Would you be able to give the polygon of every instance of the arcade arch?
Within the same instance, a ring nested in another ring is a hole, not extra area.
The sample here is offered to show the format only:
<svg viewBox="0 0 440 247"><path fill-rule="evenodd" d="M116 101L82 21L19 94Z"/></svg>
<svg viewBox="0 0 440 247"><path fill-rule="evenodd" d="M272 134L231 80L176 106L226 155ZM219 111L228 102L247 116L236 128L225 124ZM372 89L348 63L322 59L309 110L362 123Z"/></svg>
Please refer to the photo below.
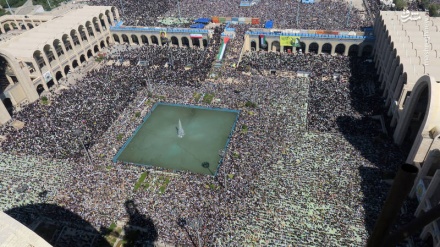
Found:
<svg viewBox="0 0 440 247"><path fill-rule="evenodd" d="M257 45L256 41L252 40L251 43L251 50L256 51L257 47Z"/></svg>
<svg viewBox="0 0 440 247"><path fill-rule="evenodd" d="M127 35L125 34L123 34L121 35L123 43L128 43L129 44L130 43Z"/></svg>
<svg viewBox="0 0 440 247"><path fill-rule="evenodd" d="M351 56L358 56L359 49L359 45L355 44L354 44L350 46L348 51L348 55Z"/></svg>
<svg viewBox="0 0 440 247"><path fill-rule="evenodd" d="M327 43L323 44L321 51L321 53L331 54L332 49L332 45L330 43Z"/></svg>
<svg viewBox="0 0 440 247"><path fill-rule="evenodd" d="M337 45L336 45L335 49L335 53L342 55L346 52L345 51L346 48L344 44L339 44Z"/></svg>
<svg viewBox="0 0 440 247"><path fill-rule="evenodd" d="M309 53L315 53L317 54L319 50L319 46L316 42L312 42L309 46Z"/></svg>
<svg viewBox="0 0 440 247"><path fill-rule="evenodd" d="M118 35L117 34L113 34L114 41L119 44L120 44L120 40Z"/></svg>
<svg viewBox="0 0 440 247"><path fill-rule="evenodd" d="M200 47L200 40L198 39L192 39L192 45L198 47Z"/></svg>
<svg viewBox="0 0 440 247"><path fill-rule="evenodd" d="M141 40L143 45L144 44L148 45L149 43L148 39L145 35L141 35Z"/></svg>
<svg viewBox="0 0 440 247"><path fill-rule="evenodd" d="M273 41L271 45L271 51L275 51L280 52L280 45L279 41Z"/></svg>
<svg viewBox="0 0 440 247"><path fill-rule="evenodd" d="M183 37L181 38L182 46L187 47L189 47L189 41L187 37Z"/></svg>
<svg viewBox="0 0 440 247"><path fill-rule="evenodd" d="M37 92L39 96L45 91L45 90L42 84L39 84L36 89Z"/></svg>
<svg viewBox="0 0 440 247"><path fill-rule="evenodd" d="M158 39L155 35L151 35L150 37L152 45L153 44L159 45L158 40Z"/></svg>
<svg viewBox="0 0 440 247"><path fill-rule="evenodd" d="M171 44L177 46L179 46L178 38L177 38L174 36L172 36L171 39Z"/></svg>
<svg viewBox="0 0 440 247"><path fill-rule="evenodd" d="M61 71L57 71L59 72L56 72L55 77L58 82L61 78L63 78L62 72Z"/></svg>
<svg viewBox="0 0 440 247"><path fill-rule="evenodd" d="M131 38L132 42L135 44L139 45L139 41L137 36L133 34L132 33Z"/></svg>

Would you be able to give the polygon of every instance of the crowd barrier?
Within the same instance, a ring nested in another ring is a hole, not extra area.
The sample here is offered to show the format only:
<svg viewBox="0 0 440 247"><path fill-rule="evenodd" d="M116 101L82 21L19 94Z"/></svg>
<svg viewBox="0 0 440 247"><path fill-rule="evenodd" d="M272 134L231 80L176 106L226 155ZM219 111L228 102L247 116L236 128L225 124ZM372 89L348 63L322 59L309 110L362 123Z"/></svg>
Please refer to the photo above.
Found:
<svg viewBox="0 0 440 247"><path fill-rule="evenodd" d="M159 32L163 31L169 33L206 33L210 32L206 29L201 29L187 28L189 29L181 28L162 28L156 27L158 28L150 27L141 27L123 26L119 26L117 27L110 27L111 32L112 31L124 31L145 32Z"/></svg>
<svg viewBox="0 0 440 247"><path fill-rule="evenodd" d="M373 40L375 36L354 35L337 35L325 34L307 33L289 33L279 32L275 33L271 32L257 32L247 31L246 34L260 36L258 35L273 36L298 36L308 38L332 39L354 39L365 40L365 39L369 40Z"/></svg>

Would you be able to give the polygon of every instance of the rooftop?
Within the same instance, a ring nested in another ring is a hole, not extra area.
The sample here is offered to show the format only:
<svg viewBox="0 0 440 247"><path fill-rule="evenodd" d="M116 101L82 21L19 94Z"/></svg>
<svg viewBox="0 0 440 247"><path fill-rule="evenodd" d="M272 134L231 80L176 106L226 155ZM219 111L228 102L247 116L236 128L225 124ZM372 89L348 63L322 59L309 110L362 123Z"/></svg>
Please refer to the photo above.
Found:
<svg viewBox="0 0 440 247"><path fill-rule="evenodd" d="M79 25L83 25L87 21L92 21L93 18L99 16L100 13L104 13L105 9L106 10L111 8L107 6L85 6L82 8L73 10L62 16L53 16L52 19L34 28L19 35L0 45L0 50L4 50L13 54L18 58L33 58L33 53L37 50L42 50L47 43L51 44L53 40L57 38L60 39L65 34L70 34L70 30L77 29Z"/></svg>

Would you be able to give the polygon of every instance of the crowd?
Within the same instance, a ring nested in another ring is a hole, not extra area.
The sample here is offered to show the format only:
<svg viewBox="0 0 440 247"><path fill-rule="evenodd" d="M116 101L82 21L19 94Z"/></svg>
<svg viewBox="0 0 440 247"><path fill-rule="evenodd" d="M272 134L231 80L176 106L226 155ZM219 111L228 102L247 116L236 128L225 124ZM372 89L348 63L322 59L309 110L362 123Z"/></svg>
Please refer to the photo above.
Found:
<svg viewBox="0 0 440 247"><path fill-rule="evenodd" d="M210 1L190 0L180 1L180 5L174 0L162 0L145 3L133 0L126 1L112 0L92 0L89 4L98 5L110 5L118 7L120 14L126 25L132 25L136 24L140 26L160 26L158 17L178 17L180 12L181 17L196 19L202 17L211 17L215 16L228 17L241 17L260 18L261 25L268 20L274 20L274 28L333 30L360 30L362 27L371 25L371 20L363 17L356 8L350 5L348 1L336 1L328 0L318 1L313 4L305 4L297 1L283 0L261 0L256 5L249 7L240 7L240 0L235 0L226 2L220 1Z"/></svg>
<svg viewBox="0 0 440 247"><path fill-rule="evenodd" d="M371 68L371 63L368 63L364 58L341 56L333 56L324 54L318 56L312 53L296 55L296 56L286 53L263 53L248 53L244 55L238 69L244 71L253 68L260 70L291 71L299 71L310 72L310 84L308 108L308 123L309 130L339 132L341 127L346 129L351 128L350 133L360 133L368 126L380 131L381 127L379 122L371 118L375 115L381 114L382 110L380 98L374 94L375 89L378 85L374 85L374 74L368 72ZM364 123L362 124L353 124L354 120ZM347 66L347 65L359 64L359 66Z"/></svg>
<svg viewBox="0 0 440 247"><path fill-rule="evenodd" d="M190 244L188 233L194 238L199 235L205 245L238 243L283 246L290 244L302 246L325 242L333 246L358 246L365 243L384 198L388 186L379 182L382 172L393 172L402 160L401 153L386 139L377 139L381 129L368 128L370 134L352 133L351 125L340 124L341 116L364 128L369 122L369 117L380 112L366 98L358 104L356 99L367 92L360 80L369 77L363 72L361 60L354 61L346 57L319 55L298 55L262 52L245 54L238 69L226 69L217 78L206 78L212 63L197 62L201 59L210 60L215 51L183 48L161 47L153 45L130 49L120 45L117 53L110 54L109 59L121 58L130 62L128 66L104 65L97 71L89 73L69 89L50 97L48 106L37 101L14 115L15 119L25 122L25 127L18 131L7 128L1 129L1 134L7 136L7 141L1 143L2 152L8 153L8 159L23 159L24 154L39 158L32 169L47 169L65 161L66 168L51 172L64 179L47 186L47 190L56 192L47 200L74 212L97 228L107 227L113 222L128 216L123 204L128 197L137 203L140 213L153 220L160 241L179 244ZM193 104L241 110L240 117L216 179L186 172L171 176L164 194L145 188L133 191L133 187L141 172L149 171L153 184L156 169L152 169L111 162L112 158L157 101L185 104ZM1 200L3 210L21 204L11 198L35 197L39 186L25 192L16 189L22 178L18 176L2 186L6 200ZM213 93L216 99L208 104L196 99L195 94ZM183 77L177 72L189 63L195 65ZM295 77L298 70L311 72L310 79ZM79 138L83 138L87 150L91 157L91 164L80 144ZM139 59L149 60L147 66L136 66ZM186 219L185 230L177 224L177 219ZM276 75L265 75L272 68L279 70ZM39 174L27 173L30 182ZM7 170L12 178L19 170ZM79 137L75 135L76 128L83 132ZM246 132L241 131L244 124L248 127Z"/></svg>
<svg viewBox="0 0 440 247"><path fill-rule="evenodd" d="M129 218L125 207L127 199L136 203L139 217L153 220L148 224L161 241L186 246L193 242L208 245L314 246L325 242L330 246L363 246L379 213L388 188L381 180L382 174L395 172L404 155L382 133L380 122L374 116L382 114L381 102L377 95L373 67L361 58L308 54L292 54L273 52L246 52L238 66L213 67L223 27L218 27L207 48L178 48L171 46L136 46L120 45L113 49L98 70L89 73L59 93L50 95L48 103L36 102L13 114L15 119L26 123L21 131L7 126L0 129L0 134L8 138L0 144L0 168L5 179L0 181L0 209L5 210L40 200L59 205L81 217L98 229L108 227L112 222ZM216 178L185 172L165 173L160 169L113 163L112 159L155 103L160 101L182 104L192 104L241 110L240 115ZM349 6L346 2L325 1L309 4L278 0L261 0L256 6L240 9L238 0L226 2L189 0L180 2L181 15L185 17L236 16L259 17L263 20L274 19L276 27L295 28L357 30L368 23L353 8L348 26L346 16ZM103 0L92 0L92 4L117 6L126 25L157 25L157 17L178 16L176 2L169 0L144 3L129 1ZM250 25L229 25L236 30L237 37L229 44L224 63L232 66L238 61L243 43L243 35ZM169 182L161 193L154 189L159 177L167 177ZM142 172L147 172L146 186L133 190ZM208 104L195 95L214 94L214 100ZM299 71L310 72L309 78L297 77ZM70 221L61 214L55 214L58 220ZM298 26L295 19L299 8L300 15ZM49 191L49 196L42 197L41 191ZM270 75L269 70L276 70L276 75Z"/></svg>

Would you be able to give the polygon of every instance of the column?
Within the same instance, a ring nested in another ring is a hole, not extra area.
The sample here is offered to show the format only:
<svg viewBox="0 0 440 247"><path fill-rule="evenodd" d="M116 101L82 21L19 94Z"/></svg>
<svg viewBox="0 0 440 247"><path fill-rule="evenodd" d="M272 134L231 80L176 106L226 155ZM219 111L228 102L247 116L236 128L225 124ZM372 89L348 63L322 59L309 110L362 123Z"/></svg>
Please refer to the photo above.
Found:
<svg viewBox="0 0 440 247"><path fill-rule="evenodd" d="M51 49L55 52L53 52L55 59L57 62L61 71L62 71L62 73L64 72L63 69L62 65L60 61L57 53L56 50L52 44ZM58 82L55 77L55 73L53 76L54 78L54 82L55 80L57 85L58 83Z"/></svg>
<svg viewBox="0 0 440 247"><path fill-rule="evenodd" d="M44 51L44 49L42 53L43 55L43 59L47 65L46 65L48 69L48 70L51 74L53 78L54 76L54 74L51 66L49 61L47 57L47 55ZM45 83L43 84L46 84L45 80L44 79L44 77L42 77L42 82L43 80ZM55 83L55 78L54 81ZM58 84L57 82L56 84Z"/></svg>
<svg viewBox="0 0 440 247"><path fill-rule="evenodd" d="M37 78L40 77L40 81L42 82L43 88L46 90L44 91L49 91L49 90L44 80L44 79L41 69L38 65L36 61L35 60L34 58L32 62L35 68L38 75ZM33 85L34 87L33 82L30 82L32 83L32 87Z"/></svg>

